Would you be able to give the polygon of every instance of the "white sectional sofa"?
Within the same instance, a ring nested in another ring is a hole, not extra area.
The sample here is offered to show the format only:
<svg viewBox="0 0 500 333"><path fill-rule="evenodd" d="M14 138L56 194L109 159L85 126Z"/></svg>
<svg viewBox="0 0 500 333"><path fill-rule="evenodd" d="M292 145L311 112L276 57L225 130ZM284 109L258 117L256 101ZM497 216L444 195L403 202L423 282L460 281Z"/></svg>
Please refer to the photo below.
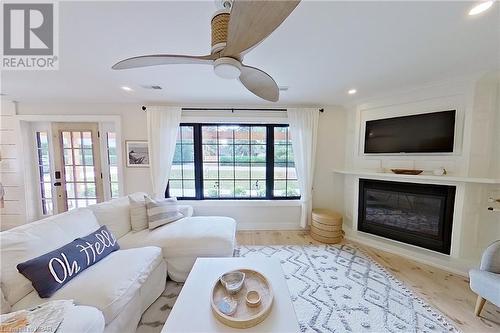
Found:
<svg viewBox="0 0 500 333"><path fill-rule="evenodd" d="M128 196L92 206L57 215L32 223L20 226L0 233L1 265L1 291L12 311L28 308L52 299L73 299L75 304L95 307L102 312L106 324L105 332L134 332L142 314L161 294L165 287L167 272L173 280L181 282L185 280L197 257L221 257L234 255L236 223L233 219L225 217L192 217L193 211L189 206L182 207L182 212L187 217L153 230L144 230L134 233L131 229ZM18 272L16 266L20 263L51 251L98 229L102 225L106 225L118 240L121 248L79 274L50 298L42 299L33 288L30 281ZM142 198L145 193L134 193L135 198Z"/></svg>

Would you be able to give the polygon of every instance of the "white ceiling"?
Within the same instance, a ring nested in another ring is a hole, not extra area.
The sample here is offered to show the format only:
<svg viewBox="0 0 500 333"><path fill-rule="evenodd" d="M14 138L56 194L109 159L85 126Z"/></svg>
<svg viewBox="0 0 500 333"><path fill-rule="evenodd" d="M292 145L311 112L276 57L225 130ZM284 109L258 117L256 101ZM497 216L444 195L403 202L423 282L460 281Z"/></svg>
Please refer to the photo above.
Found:
<svg viewBox="0 0 500 333"><path fill-rule="evenodd" d="M278 84L289 86L289 90L281 93L280 104L304 104L316 105L349 103L354 98L364 98L404 87L500 68L500 3L496 3L490 10L477 17L470 17L466 14L474 2L425 1L405 2L327 2L303 1L286 21L266 40L246 56L244 63L263 69L274 77ZM215 9L214 0L201 2L185 1L171 2L122 2L60 2L60 69L56 71L30 71L2 72L2 92L13 100L37 102L153 102L157 103L266 105L262 101L248 92L236 81L224 80L217 77L210 66L198 65L175 65L113 72L110 68L117 61L130 56L159 53L203 55L210 52L210 18ZM159 84L164 88L160 91L152 91L141 88L144 84ZM346 90L357 87L357 96L348 96ZM135 92L125 92L119 88L124 85L132 87Z"/></svg>

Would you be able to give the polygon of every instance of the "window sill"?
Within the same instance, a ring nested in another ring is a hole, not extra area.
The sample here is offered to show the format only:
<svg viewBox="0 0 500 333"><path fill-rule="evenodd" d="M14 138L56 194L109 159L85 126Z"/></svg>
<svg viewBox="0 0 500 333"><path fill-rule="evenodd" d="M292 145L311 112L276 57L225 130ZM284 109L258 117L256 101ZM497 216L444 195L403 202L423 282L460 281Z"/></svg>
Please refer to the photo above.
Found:
<svg viewBox="0 0 500 333"><path fill-rule="evenodd" d="M181 200L177 203L182 204L190 205L194 207L212 206L215 207L233 206L242 207L301 207L301 200Z"/></svg>

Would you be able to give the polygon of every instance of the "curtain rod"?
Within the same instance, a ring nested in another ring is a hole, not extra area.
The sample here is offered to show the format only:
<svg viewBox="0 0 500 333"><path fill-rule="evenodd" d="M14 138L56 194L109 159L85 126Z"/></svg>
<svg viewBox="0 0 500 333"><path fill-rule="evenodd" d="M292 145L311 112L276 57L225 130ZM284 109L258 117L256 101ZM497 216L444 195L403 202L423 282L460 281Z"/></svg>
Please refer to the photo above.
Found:
<svg viewBox="0 0 500 333"><path fill-rule="evenodd" d="M267 109L261 108L182 108L182 111L230 111L234 113L234 111L267 111L286 112L287 110L288 109L280 108L271 108ZM319 112L323 113L325 109L321 108L320 107ZM146 106L142 106L142 110L146 112Z"/></svg>

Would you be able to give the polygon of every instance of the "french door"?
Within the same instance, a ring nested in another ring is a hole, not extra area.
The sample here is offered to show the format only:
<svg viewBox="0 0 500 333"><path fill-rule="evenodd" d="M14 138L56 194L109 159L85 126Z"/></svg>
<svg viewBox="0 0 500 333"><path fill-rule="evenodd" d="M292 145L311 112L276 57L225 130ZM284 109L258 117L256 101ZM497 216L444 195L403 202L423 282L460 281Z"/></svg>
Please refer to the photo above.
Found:
<svg viewBox="0 0 500 333"><path fill-rule="evenodd" d="M53 185L55 189L57 204L57 213L59 213L81 207L83 207L100 202L104 200L103 182L101 168L99 141L98 123L52 123L52 131L54 146L54 181Z"/></svg>

